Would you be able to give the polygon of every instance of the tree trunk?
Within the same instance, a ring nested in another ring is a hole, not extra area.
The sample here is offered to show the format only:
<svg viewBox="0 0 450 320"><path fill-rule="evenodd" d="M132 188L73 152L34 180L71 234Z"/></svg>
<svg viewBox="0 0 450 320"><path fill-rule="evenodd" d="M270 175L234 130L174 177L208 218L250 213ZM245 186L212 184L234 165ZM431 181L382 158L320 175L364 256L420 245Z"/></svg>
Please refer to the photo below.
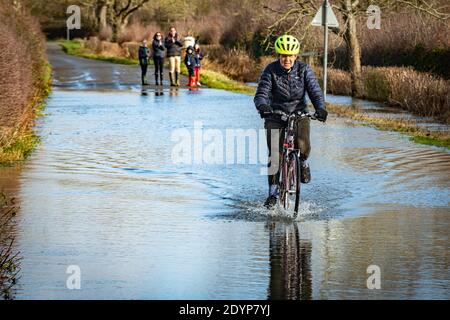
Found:
<svg viewBox="0 0 450 320"><path fill-rule="evenodd" d="M96 8L97 27L99 32L107 27L107 12L108 8L106 3L104 2L99 2Z"/></svg>
<svg viewBox="0 0 450 320"><path fill-rule="evenodd" d="M362 74L361 69L361 52L359 42L357 35L356 21L356 17L352 11L350 0L346 0L348 5L346 7L347 11L344 15L344 21L347 25L344 35L344 39L347 47L347 53L349 61L350 72L351 76L351 86L352 96L362 96L363 94Z"/></svg>
<svg viewBox="0 0 450 320"><path fill-rule="evenodd" d="M112 17L111 20L112 37L111 40L113 42L117 42L120 30L121 30L121 25L120 18L116 17Z"/></svg>

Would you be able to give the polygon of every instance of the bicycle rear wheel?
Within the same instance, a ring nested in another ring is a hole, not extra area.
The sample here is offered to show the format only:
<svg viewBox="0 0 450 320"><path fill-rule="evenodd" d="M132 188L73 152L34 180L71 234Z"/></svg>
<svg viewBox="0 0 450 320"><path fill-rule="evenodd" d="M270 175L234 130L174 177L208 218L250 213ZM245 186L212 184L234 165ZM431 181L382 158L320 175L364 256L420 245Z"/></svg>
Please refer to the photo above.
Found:
<svg viewBox="0 0 450 320"><path fill-rule="evenodd" d="M283 156L283 162L281 167L280 192L280 202L283 207L286 211L292 212L295 219L297 215L300 202L300 163L297 152L290 152L287 161Z"/></svg>

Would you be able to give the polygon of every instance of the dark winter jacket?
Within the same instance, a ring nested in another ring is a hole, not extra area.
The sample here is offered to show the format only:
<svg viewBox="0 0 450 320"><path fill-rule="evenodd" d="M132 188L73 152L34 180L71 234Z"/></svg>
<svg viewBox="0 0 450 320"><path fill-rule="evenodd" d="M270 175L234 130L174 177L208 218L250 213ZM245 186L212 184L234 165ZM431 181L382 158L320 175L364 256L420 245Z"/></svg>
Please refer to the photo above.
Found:
<svg viewBox="0 0 450 320"><path fill-rule="evenodd" d="M278 60L269 64L264 70L260 78L254 100L255 105L258 110L263 105L270 105L274 110L279 109L285 112L289 113L295 110L304 110L306 107L306 99L305 94L307 93L316 110L321 108L325 110L324 96L316 77L310 66L300 61L296 61L290 71L284 69Z"/></svg>
<svg viewBox="0 0 450 320"><path fill-rule="evenodd" d="M150 51L148 47L140 46L139 49L138 53L139 59L139 63L142 65L147 65L148 63L148 59L150 56Z"/></svg>
<svg viewBox="0 0 450 320"><path fill-rule="evenodd" d="M181 56L181 50L183 46L183 44L179 41L177 36L173 37L170 34L166 37L165 42L165 46L167 50L167 57L176 56ZM172 41L174 38L175 42Z"/></svg>
<svg viewBox="0 0 450 320"><path fill-rule="evenodd" d="M165 54L165 47L163 42L161 40L161 45L158 40L153 40L152 44L153 54L153 58L164 58Z"/></svg>
<svg viewBox="0 0 450 320"><path fill-rule="evenodd" d="M194 68L196 65L196 59L194 54L192 53L186 53L184 61L187 68L188 69L194 69Z"/></svg>
<svg viewBox="0 0 450 320"><path fill-rule="evenodd" d="M201 51L197 52L194 52L195 59L196 63L195 66L197 67L201 67L201 60L203 59L204 55Z"/></svg>

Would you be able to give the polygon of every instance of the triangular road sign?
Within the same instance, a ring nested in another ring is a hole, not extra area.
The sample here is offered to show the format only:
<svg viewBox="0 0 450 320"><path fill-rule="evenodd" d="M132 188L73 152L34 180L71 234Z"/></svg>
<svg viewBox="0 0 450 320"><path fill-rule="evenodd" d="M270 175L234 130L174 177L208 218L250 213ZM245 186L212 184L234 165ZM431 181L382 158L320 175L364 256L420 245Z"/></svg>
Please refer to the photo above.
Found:
<svg viewBox="0 0 450 320"><path fill-rule="evenodd" d="M319 9L311 23L311 25L316 26L324 26L325 24L325 5L327 5L326 14L326 18L328 27L339 27L339 24L335 15L330 5L327 0L325 0L322 5Z"/></svg>

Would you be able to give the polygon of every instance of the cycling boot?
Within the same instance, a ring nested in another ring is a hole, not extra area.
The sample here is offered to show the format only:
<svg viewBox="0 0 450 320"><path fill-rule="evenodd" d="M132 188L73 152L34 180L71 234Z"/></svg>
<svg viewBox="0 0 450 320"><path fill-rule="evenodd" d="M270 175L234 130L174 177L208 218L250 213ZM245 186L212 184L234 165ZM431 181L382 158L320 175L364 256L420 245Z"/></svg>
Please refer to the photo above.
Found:
<svg viewBox="0 0 450 320"><path fill-rule="evenodd" d="M269 196L266 200L264 206L269 209L275 206L277 201L278 191L278 185L274 184L269 186Z"/></svg>
<svg viewBox="0 0 450 320"><path fill-rule="evenodd" d="M310 168L307 162L305 161L301 161L301 183L307 184L308 183L311 181L311 177Z"/></svg>
<svg viewBox="0 0 450 320"><path fill-rule="evenodd" d="M264 204L265 207L269 209L273 208L276 205L277 201L277 197L274 195L270 195L266 200Z"/></svg>

